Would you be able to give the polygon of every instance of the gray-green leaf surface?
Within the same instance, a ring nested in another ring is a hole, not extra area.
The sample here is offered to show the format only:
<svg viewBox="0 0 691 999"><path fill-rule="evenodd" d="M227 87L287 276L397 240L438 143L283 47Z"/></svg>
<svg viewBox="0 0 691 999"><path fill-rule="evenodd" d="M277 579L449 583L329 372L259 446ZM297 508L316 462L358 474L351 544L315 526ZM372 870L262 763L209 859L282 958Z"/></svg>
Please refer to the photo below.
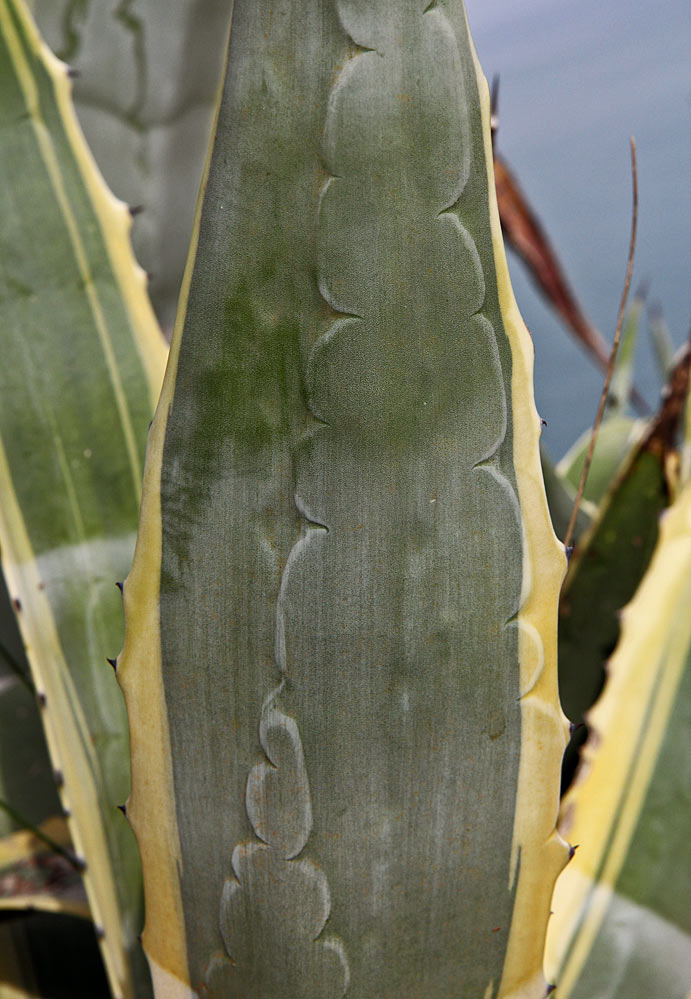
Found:
<svg viewBox="0 0 691 999"><path fill-rule="evenodd" d="M133 725L133 795L129 811L142 849L147 906L145 939L158 994L271 997L409 997L542 995L541 938L548 912L550 883L564 856L554 828L563 729L556 699L554 616L564 554L551 531L540 473L529 347L508 286L493 191L486 84L478 74L461 3L400 0L375 7L349 0L310 6L263 1L235 3L225 90L169 370L149 447L143 518L133 572L125 585L128 637L119 672ZM151 828L154 792L168 848Z"/></svg>

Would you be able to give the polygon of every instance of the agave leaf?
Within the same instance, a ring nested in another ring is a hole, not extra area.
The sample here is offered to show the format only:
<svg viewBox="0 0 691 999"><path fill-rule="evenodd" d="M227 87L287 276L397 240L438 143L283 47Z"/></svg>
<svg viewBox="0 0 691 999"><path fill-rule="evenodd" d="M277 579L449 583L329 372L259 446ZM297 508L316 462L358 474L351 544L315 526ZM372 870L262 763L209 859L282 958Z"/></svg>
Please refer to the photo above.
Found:
<svg viewBox="0 0 691 999"><path fill-rule="evenodd" d="M643 314L647 292L647 288L643 285L637 291L627 311L624 321L607 403L607 414L611 415L625 413L633 385L635 360L641 321Z"/></svg>
<svg viewBox="0 0 691 999"><path fill-rule="evenodd" d="M559 652L560 695L565 712L572 722L578 723L599 694L603 684L605 663L616 645L619 633L618 613L633 596L647 568L657 541L659 517L674 495L678 430L688 389L691 348L687 347L681 354L673 370L658 413L601 505L596 519L577 545L564 584L560 601Z"/></svg>
<svg viewBox="0 0 691 999"><path fill-rule="evenodd" d="M3 578L0 572L0 838L29 825L34 825L59 812L60 807L32 680ZM21 819L14 818L2 804L11 804L14 813L20 815Z"/></svg>
<svg viewBox="0 0 691 999"><path fill-rule="evenodd" d="M545 448L541 446L540 450L541 466L552 523L556 534L560 538L565 538L576 497L576 491L571 484L562 478L557 471ZM576 542L588 527L594 515L596 508L587 501L580 501L573 537Z"/></svg>
<svg viewBox="0 0 691 999"><path fill-rule="evenodd" d="M222 67L225 36L232 3L215 0L177 0L173 3L145 0L36 0L34 16L51 49L79 72L74 91L77 111L89 145L112 190L131 204L144 207L136 222L133 235L136 256L151 273L150 295L166 329L172 326L194 215L194 207L210 131Z"/></svg>
<svg viewBox="0 0 691 999"><path fill-rule="evenodd" d="M596 735L586 749L585 775L565 800L563 826L571 841L579 845L573 859L556 884L546 963L563 999L647 999L652 996L686 999L691 978L691 909L688 891L691 874L688 828L690 796L688 737L691 713L691 489L689 484L663 518L658 544L649 569L634 598L623 614L621 640L611 661L605 692L588 717Z"/></svg>
<svg viewBox="0 0 691 999"><path fill-rule="evenodd" d="M4 569L40 701L48 745L76 850L85 863L84 881L115 997L133 995L140 911L138 858L132 837L117 806L128 795L128 736L123 701L105 657L117 650L121 635L119 598L114 583L123 575L131 552L138 509L143 451L150 410L162 369L164 347L146 296L144 274L135 266L128 243L129 211L109 194L87 151L71 107L66 67L50 56L20 0L0 0L0 119L2 126L0 212L0 298L3 310L0 385L0 534Z"/></svg>
<svg viewBox="0 0 691 999"><path fill-rule="evenodd" d="M596 505L600 503L630 457L644 432L646 425L645 421L624 415L614 414L601 423L583 496L585 500ZM556 470L560 477L574 489L578 489L581 474L591 439L592 429L588 428L578 439L556 465Z"/></svg>
<svg viewBox="0 0 691 999"><path fill-rule="evenodd" d="M648 327L652 343L654 356L657 363L658 370L661 381L666 382L674 360L674 345L660 303L653 303L648 310Z"/></svg>
<svg viewBox="0 0 691 999"><path fill-rule="evenodd" d="M645 426L644 421L632 418L627 412L627 402L633 395L633 377L637 340L646 292L642 290L638 292L627 313L608 398L604 418L600 426L591 464L583 495L585 499L597 505L603 498L631 456ZM576 490L579 486L581 474L591 440L592 430L587 429L557 464L556 469L559 475ZM638 397L642 408L648 410L643 400Z"/></svg>
<svg viewBox="0 0 691 999"><path fill-rule="evenodd" d="M281 0L239 0L235 3L225 88L166 378L148 446L142 516L134 565L124 587L128 639L118 666L132 728L133 787L128 809L142 852L147 914L144 940L158 996L347 997L449 997L463 981L468 996L542 997L541 947L553 879L566 854L554 824L565 729L556 694L554 621L565 556L551 529L539 465L539 424L532 397L532 347L510 289L493 187L487 86L476 63L461 1L398 0L380 5L344 0L308 5Z"/></svg>

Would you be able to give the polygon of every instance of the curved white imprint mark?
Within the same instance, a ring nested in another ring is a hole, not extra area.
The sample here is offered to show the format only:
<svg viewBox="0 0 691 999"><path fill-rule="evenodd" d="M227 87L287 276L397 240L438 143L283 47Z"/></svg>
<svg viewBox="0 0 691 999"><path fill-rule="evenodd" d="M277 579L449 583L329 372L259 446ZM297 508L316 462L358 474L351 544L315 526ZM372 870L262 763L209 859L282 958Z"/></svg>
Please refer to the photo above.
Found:
<svg viewBox="0 0 691 999"><path fill-rule="evenodd" d="M246 809L257 840L239 844L233 851L231 863L233 875L224 882L220 906L220 930L226 954L214 957L207 968L203 995L215 999L231 995L250 995L255 999L342 999L349 985L349 969L344 947L338 938L321 936L330 914L331 902L326 876L310 859L298 859L308 840L312 825L311 800L301 740L295 720L281 712L274 703L284 684L279 685L264 704L260 726L260 740L267 759L252 768L246 785Z"/></svg>

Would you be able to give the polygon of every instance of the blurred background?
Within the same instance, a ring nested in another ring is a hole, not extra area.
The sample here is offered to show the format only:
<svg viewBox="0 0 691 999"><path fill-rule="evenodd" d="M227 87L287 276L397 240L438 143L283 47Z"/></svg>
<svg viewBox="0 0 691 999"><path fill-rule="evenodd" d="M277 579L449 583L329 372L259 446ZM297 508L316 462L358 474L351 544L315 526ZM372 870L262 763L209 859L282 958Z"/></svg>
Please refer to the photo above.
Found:
<svg viewBox="0 0 691 999"><path fill-rule="evenodd" d="M630 134L637 138L639 162L640 214L634 283L649 283L648 303L660 303L676 344L686 337L690 323L691 197L689 181L691 161L691 5L685 0L583 0L577 5L554 0L465 0L476 46L488 80L500 75L498 150L511 168L555 248L585 314L611 341L625 272L631 215ZM119 197L143 209L134 223L135 250L151 276L150 291L163 326L172 326L222 58L228 6L218 0L34 0L35 15L51 47L78 72L74 94L84 130L108 183ZM543 439L555 459L593 420L603 376L540 298L520 261L509 255L516 296L535 343L537 405L547 425ZM656 403L658 382L647 343L641 343L636 380L652 408Z"/></svg>
<svg viewBox="0 0 691 999"><path fill-rule="evenodd" d="M612 338L625 274L631 215L630 134L637 138L639 182L639 225L633 285L649 283L648 302L660 302L676 345L687 337L691 320L691 9L688 0L582 0L577 5L559 0L465 0L478 55L488 79L500 73L498 149L506 159L546 229L584 311L609 342ZM535 293L523 267L510 254L509 261L516 298L536 344L536 403L547 424L543 438L555 459L593 420L603 378ZM651 407L656 405L657 374L644 336L639 349L637 380Z"/></svg>

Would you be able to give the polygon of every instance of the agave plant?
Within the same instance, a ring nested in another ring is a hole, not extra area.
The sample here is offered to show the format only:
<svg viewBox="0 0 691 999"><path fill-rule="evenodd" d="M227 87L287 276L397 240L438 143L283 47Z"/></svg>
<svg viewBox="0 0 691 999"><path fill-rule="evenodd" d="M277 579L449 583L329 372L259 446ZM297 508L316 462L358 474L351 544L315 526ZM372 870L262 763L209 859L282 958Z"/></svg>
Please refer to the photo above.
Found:
<svg viewBox="0 0 691 999"><path fill-rule="evenodd" d="M166 374L142 463L146 429L160 381L164 348L128 245L129 212L109 196L86 150L71 109L67 69L43 48L22 0L0 0L0 114L9 140L3 146L3 390L0 414L3 567L31 672L16 660L0 697L4 731L2 777L7 813L0 870L7 910L39 908L54 917L15 916L0 924L0 996L106 995L104 983L68 984L54 969L57 937L86 952L73 927L94 925L113 997L298 997L538 999L549 991L542 958L551 905L557 913L547 965L565 995L636 995L632 948L608 981L587 927L600 927L608 864L593 863L551 896L569 849L556 828L566 724L557 692L557 615L566 555L552 528L540 466L540 424L532 397L532 348L509 285L493 182L489 95L471 43L462 0L302 3L235 0L225 73ZM666 402L620 468L601 457L602 496L592 494L561 612L610 584L589 567L602 563L600 538L630 533L630 484L648 474L634 521L647 540L633 552L620 603L631 596L655 545L658 512L679 492L675 436L688 386L688 353L676 365ZM631 688L638 728L625 734L604 708L592 725L627 745L633 765L646 738L646 788L665 787L664 733L681 723L655 708L656 685L683 603L669 599L661 625L646 582L630 612L652 628L651 680ZM617 876L639 848L620 831L626 772L616 773L611 801L593 810L587 789L573 791L579 844L591 839L602 857L616 842ZM646 979L676 990L685 976L689 921L682 902L662 911L631 876L627 914L652 918L680 973ZM607 607L589 639L588 679L570 664L561 689L577 691L570 716L577 721L595 698L616 607ZM127 635L116 665L128 718L109 665L123 638L117 589L131 559L143 468L143 495L134 564L123 586ZM579 459L575 453L551 472L551 496L568 497ZM669 572L669 535L650 570L686 585L687 562ZM677 684L689 644L672 638ZM17 780L18 758L29 760L36 779ZM626 363L619 368L619 400L630 396ZM622 938L620 908L612 918L613 947ZM34 875L62 863L64 881ZM17 710L33 720L17 739Z"/></svg>

